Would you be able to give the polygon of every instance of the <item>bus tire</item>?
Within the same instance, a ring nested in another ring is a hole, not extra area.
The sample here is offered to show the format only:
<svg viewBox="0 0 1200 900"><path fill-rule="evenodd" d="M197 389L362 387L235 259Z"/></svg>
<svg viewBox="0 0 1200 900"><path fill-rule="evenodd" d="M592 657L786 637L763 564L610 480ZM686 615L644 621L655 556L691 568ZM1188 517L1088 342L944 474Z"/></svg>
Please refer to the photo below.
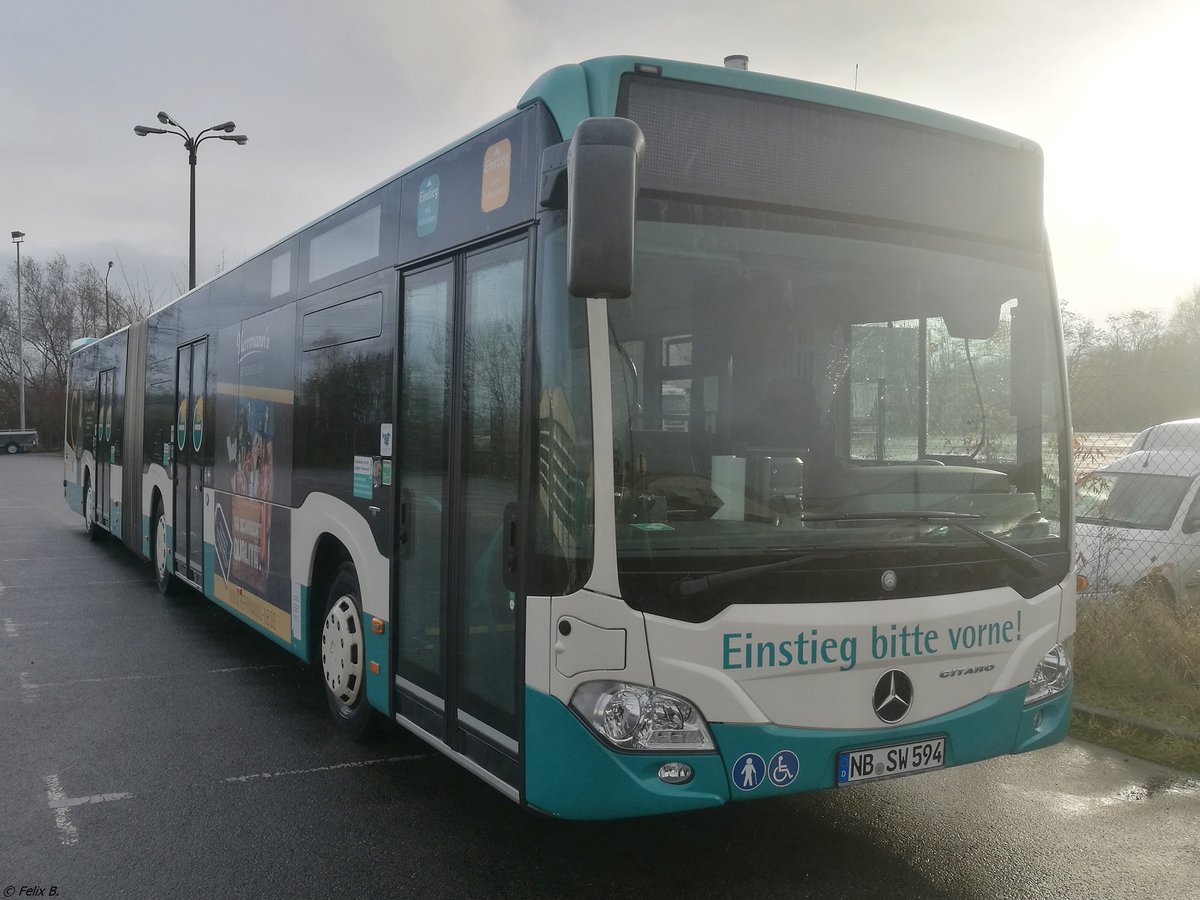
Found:
<svg viewBox="0 0 1200 900"><path fill-rule="evenodd" d="M154 567L156 585L160 593L165 596L171 593L174 587L174 577L169 568L170 549L167 543L166 522L165 510L160 500L154 504L152 551L152 563Z"/></svg>
<svg viewBox="0 0 1200 900"><path fill-rule="evenodd" d="M20 448L18 446L15 442L9 442L6 446L6 452L9 454L14 454L18 453Z"/></svg>
<svg viewBox="0 0 1200 900"><path fill-rule="evenodd" d="M346 561L340 565L335 573L326 596L320 648L322 678L329 710L339 729L352 740L362 740L368 735L373 716L367 700L365 678L366 671L364 630L359 584L353 564Z"/></svg>
<svg viewBox="0 0 1200 900"><path fill-rule="evenodd" d="M90 479L90 474L86 474L84 481L84 504L83 515L85 532L90 540L94 542L99 540L101 536L101 530L96 521L95 492Z"/></svg>

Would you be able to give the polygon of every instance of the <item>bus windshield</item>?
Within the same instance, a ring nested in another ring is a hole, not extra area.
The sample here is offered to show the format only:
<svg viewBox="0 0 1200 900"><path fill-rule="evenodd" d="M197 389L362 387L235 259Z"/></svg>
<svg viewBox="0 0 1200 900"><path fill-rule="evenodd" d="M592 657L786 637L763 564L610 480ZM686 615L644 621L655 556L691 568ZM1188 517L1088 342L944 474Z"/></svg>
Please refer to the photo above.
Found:
<svg viewBox="0 0 1200 900"><path fill-rule="evenodd" d="M885 550L905 547L936 563L938 548L969 546L974 556L993 558L996 552L945 523L915 513L956 512L978 530L1034 553L1059 549L1065 494L1058 452L1065 422L1048 277L1036 257L965 252L962 244L874 239L867 230L845 237L789 217L760 228L761 216L667 201L643 203L651 218L639 222L635 293L609 303L618 555L624 571L666 567L684 571L722 571L818 548Z"/></svg>

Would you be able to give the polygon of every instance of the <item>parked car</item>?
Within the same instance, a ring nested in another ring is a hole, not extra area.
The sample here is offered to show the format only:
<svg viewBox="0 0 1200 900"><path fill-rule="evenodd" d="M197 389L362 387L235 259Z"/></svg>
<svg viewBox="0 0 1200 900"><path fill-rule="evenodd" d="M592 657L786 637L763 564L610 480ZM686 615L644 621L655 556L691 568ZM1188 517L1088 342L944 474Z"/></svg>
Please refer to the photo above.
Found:
<svg viewBox="0 0 1200 900"><path fill-rule="evenodd" d="M0 430L0 449L9 454L13 454L35 448L38 444L38 436L36 430Z"/></svg>
<svg viewBox="0 0 1200 900"><path fill-rule="evenodd" d="M1150 427L1137 434L1130 446L1128 453L1144 450L1200 450L1200 418L1193 418L1162 423Z"/></svg>
<svg viewBox="0 0 1200 900"><path fill-rule="evenodd" d="M1137 450L1086 476L1076 488L1076 570L1089 580L1083 598L1113 598L1136 586L1170 603L1195 603L1200 582L1200 449Z"/></svg>

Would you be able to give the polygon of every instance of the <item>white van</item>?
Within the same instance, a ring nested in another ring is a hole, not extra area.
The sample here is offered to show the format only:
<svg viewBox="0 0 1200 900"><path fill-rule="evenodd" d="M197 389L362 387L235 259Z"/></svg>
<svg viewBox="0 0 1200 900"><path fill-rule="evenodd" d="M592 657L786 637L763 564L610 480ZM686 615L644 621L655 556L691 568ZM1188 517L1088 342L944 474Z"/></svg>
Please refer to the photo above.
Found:
<svg viewBox="0 0 1200 900"><path fill-rule="evenodd" d="M1112 598L1134 585L1152 589L1167 602L1195 603L1200 585L1200 450L1196 449L1137 450L1086 476L1076 488L1076 569L1089 580L1082 598Z"/></svg>

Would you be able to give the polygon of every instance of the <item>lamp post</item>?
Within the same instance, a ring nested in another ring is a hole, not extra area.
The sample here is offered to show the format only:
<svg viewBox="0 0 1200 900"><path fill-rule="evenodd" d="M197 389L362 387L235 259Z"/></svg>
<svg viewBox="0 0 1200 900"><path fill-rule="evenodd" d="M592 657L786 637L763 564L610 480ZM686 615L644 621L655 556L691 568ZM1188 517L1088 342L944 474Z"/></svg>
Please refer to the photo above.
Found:
<svg viewBox="0 0 1200 900"><path fill-rule="evenodd" d="M107 335L111 330L109 311L109 296L108 279L113 265L113 261L108 261L105 279L105 308L106 322L105 329Z"/></svg>
<svg viewBox="0 0 1200 900"><path fill-rule="evenodd" d="M25 375L24 360L23 321L21 298L20 246L25 236L23 232L17 231L11 231L12 242L16 244L17 264L17 308L18 330L18 370L19 392L19 429L23 432L26 428L25 405Z"/></svg>
<svg viewBox="0 0 1200 900"><path fill-rule="evenodd" d="M214 138L243 145L248 141L248 136L232 133L236 127L232 120L204 129L194 139L187 130L165 112L160 111L157 115L159 122L172 127L166 129L139 125L134 127L135 134L141 137L151 134L175 134L183 138L185 148L189 153L190 181L189 270L189 290L196 286L195 240L195 173L198 145L204 141Z"/></svg>

